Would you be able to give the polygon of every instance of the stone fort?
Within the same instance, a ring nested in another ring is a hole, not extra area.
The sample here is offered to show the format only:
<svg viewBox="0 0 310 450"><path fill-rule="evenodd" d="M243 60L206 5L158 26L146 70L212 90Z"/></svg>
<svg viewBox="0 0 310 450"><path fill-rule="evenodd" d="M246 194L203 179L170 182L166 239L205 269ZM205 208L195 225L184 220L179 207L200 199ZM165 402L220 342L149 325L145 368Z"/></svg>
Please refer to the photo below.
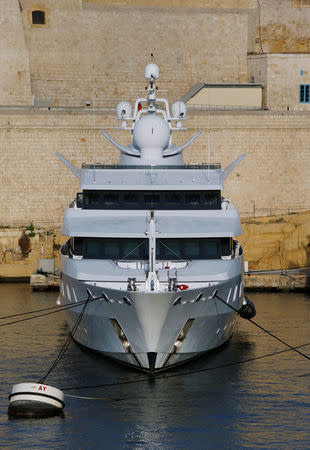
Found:
<svg viewBox="0 0 310 450"><path fill-rule="evenodd" d="M60 225L64 209L79 189L76 179L55 156L58 151L79 167L83 162L118 163L118 153L102 136L101 129L105 128L117 140L125 144L130 140L129 132L116 130L115 106L121 100L132 101L145 86L144 69L152 52L161 71L158 89L165 89L169 101L183 99L188 105L187 131L177 134L175 143L183 142L199 129L204 131L197 141L184 152L186 163L221 162L224 167L244 152L248 155L226 181L224 194L233 199L242 215L266 215L310 209L310 0L38 0L2 0L0 7L0 147L1 183L0 225L35 224Z"/></svg>

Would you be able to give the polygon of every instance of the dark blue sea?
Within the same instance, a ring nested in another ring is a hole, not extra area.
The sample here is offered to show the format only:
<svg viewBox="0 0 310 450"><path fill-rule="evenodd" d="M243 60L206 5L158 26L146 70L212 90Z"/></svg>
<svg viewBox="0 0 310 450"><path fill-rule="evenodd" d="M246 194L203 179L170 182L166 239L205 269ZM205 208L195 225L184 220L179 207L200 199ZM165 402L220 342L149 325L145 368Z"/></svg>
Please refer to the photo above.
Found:
<svg viewBox="0 0 310 450"><path fill-rule="evenodd" d="M13 383L37 381L46 373L67 337L68 331L64 313L59 313L1 328L0 391L0 447L12 449L207 449L243 449L255 448L278 449L310 449L310 361L292 351L284 351L286 347L263 332L248 321L240 318L232 340L220 351L209 355L152 378L145 374L126 368L83 349L73 342L57 367L47 379L47 383L66 391L64 416L45 419L9 419L7 414L8 398ZM299 349L310 356L310 296L304 293L247 293L257 308L255 321L293 346L304 346ZM58 292L32 292L27 284L0 284L1 316L53 306ZM67 390L68 387L101 386Z"/></svg>

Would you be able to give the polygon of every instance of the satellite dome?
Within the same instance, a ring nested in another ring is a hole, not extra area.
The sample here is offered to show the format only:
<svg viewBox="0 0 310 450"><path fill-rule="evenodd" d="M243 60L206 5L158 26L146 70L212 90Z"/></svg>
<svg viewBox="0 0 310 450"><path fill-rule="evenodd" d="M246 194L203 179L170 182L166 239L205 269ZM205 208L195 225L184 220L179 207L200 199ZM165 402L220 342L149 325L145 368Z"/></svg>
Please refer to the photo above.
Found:
<svg viewBox="0 0 310 450"><path fill-rule="evenodd" d="M178 102L173 103L171 107L172 115L174 117L179 118L177 119L185 118L186 116L187 107L186 107L185 103L181 101L176 101Z"/></svg>
<svg viewBox="0 0 310 450"><path fill-rule="evenodd" d="M168 147L169 143L170 135L170 130L169 126L165 120L161 117L157 115L153 114L148 114L139 119L136 124L133 130L133 141L135 146L141 150L162 150Z"/></svg>
<svg viewBox="0 0 310 450"><path fill-rule="evenodd" d="M152 63L149 63L145 68L145 78L151 81L153 81L159 78L159 68L156 64Z"/></svg>
<svg viewBox="0 0 310 450"><path fill-rule="evenodd" d="M130 103L128 102L123 101L119 103L118 104L116 108L117 118L120 119L127 119L131 117L132 115L132 107Z"/></svg>

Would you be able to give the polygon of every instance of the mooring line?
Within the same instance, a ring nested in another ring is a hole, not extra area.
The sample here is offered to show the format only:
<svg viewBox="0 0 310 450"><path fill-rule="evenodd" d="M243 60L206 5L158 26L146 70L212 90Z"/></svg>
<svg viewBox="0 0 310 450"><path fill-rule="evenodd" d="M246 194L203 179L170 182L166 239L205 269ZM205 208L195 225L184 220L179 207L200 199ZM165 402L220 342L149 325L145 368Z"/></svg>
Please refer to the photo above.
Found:
<svg viewBox="0 0 310 450"><path fill-rule="evenodd" d="M65 309L72 306L72 303L69 303L61 305L57 305L50 307L46 308L42 308L34 310L24 312L20 313L3 316L0 317L0 320L4 320L6 319L13 318L21 316L35 313L48 311L53 310L60 311L63 309ZM86 300L82 300L84 301L80 301L74 304L74 306L78 306L81 304L85 303Z"/></svg>
<svg viewBox="0 0 310 450"><path fill-rule="evenodd" d="M66 305L50 307L12 315L0 317L0 320L38 312L47 311L46 313L9 322L0 325L0 327L11 325L42 317L76 307L84 304L83 308L72 330L57 356L51 367L44 377L42 377L39 383L43 383L47 377L54 369L65 353L81 321L87 305L89 303L103 298L103 296L93 297L90 291L87 288L88 298L73 304L66 304ZM179 373L176 374L162 375L151 374L157 380L189 375L233 366L273 356L290 351L294 351L308 360L310 360L310 357L297 349L310 345L310 342L294 347L272 333L256 322L249 318L246 319L267 334L285 345L288 349L278 351L268 354L255 357L240 361L225 364L218 366ZM97 385L87 385L62 388L63 391L104 387L116 386L150 381L150 377L138 380L129 380L112 383L109 383ZM218 295L216 290L212 297L217 299L234 311L239 314L239 311L220 297ZM299 375L299 377L308 376L309 374ZM99 398L92 398L84 397L82 398L94 399L94 400ZM102 400L107 400L109 399L102 398Z"/></svg>
<svg viewBox="0 0 310 450"><path fill-rule="evenodd" d="M103 298L103 296L97 297L96 298L92 296L91 292L87 289L88 294L88 298L85 302L81 312L80 313L72 330L64 344L60 350L49 370L47 372L38 382L39 384L43 384L50 373L52 372L64 355L69 346L74 335L82 319L85 312L87 306L90 301L94 301Z"/></svg>
<svg viewBox="0 0 310 450"><path fill-rule="evenodd" d="M110 401L119 401L122 400L118 398L114 398L98 397L94 397L80 396L69 394L65 394L66 397L81 399L89 400L93 400Z"/></svg>
<svg viewBox="0 0 310 450"><path fill-rule="evenodd" d="M80 306L86 302L88 300L84 300L73 304L65 305L58 307L60 309L58 309L41 314L30 317L28 317L21 319L9 322L2 324L0 324L0 327L3 327L19 323L26 322L26 321L38 318L43 317L60 312L62 311ZM99 298L94 298L89 301L91 302L95 301L102 298L104 297L97 297ZM47 308L48 311L51 308ZM24 314L29 314L27 313L21 313Z"/></svg>
<svg viewBox="0 0 310 450"><path fill-rule="evenodd" d="M294 351L308 360L310 360L310 357L297 349L297 348L292 346L283 340L266 329L253 320L249 318L245 318L247 320L260 329L264 332L280 342L289 348ZM220 297L219 297L217 293L217 289L212 296L213 298L217 298L219 300L224 304L239 314L239 310L236 309L236 308L229 304L224 300Z"/></svg>

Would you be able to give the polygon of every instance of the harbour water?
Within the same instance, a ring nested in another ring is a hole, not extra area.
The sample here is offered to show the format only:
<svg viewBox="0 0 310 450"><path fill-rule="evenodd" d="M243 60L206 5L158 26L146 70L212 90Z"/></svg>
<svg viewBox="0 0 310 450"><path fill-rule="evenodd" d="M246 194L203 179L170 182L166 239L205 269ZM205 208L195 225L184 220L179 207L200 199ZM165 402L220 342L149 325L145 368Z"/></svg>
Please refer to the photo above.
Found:
<svg viewBox="0 0 310 450"><path fill-rule="evenodd" d="M45 419L7 419L8 397L12 384L27 381L37 381L46 373L69 334L63 311L55 314L1 328L0 391L0 446L4 448L111 449L173 449L230 448L305 449L310 447L310 361L292 351L281 352L285 347L241 317L232 339L222 350L152 378L147 375L119 365L87 351L72 342L64 357L46 381L50 384L66 391L64 416ZM310 356L310 296L305 293L248 293L256 305L257 314L254 320L293 346L306 345L299 349ZM0 284L1 317L55 305L58 292L32 292L27 284ZM70 387L95 386L66 390ZM15 319L7 319L0 322L4 323Z"/></svg>

